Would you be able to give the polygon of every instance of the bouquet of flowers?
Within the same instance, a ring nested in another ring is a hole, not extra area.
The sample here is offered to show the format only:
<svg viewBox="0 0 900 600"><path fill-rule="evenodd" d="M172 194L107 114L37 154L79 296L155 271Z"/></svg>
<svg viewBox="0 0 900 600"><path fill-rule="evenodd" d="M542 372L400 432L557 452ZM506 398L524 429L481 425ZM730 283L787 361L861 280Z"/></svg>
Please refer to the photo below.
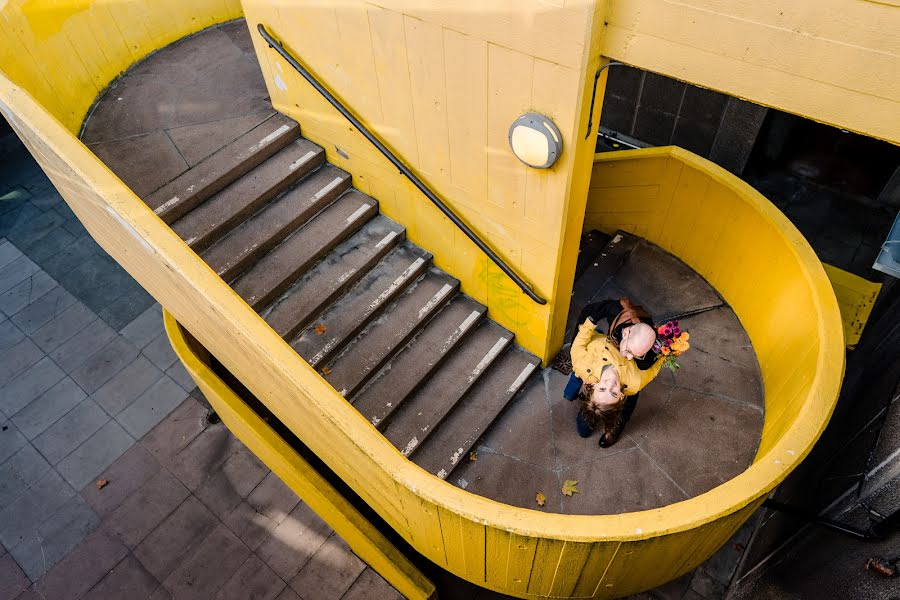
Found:
<svg viewBox="0 0 900 600"><path fill-rule="evenodd" d="M658 355L664 355L664 360L663 365L673 371L679 368L676 358L682 354L690 348L688 341L690 337L688 332L681 329L677 320L673 320L662 325L657 328L657 339L653 347L653 351Z"/></svg>

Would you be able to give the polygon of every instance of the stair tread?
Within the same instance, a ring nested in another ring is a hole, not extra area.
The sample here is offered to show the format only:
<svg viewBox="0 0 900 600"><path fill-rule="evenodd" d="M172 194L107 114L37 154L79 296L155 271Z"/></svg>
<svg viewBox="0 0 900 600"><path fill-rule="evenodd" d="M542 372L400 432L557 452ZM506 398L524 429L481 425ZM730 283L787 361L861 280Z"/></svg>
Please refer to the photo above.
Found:
<svg viewBox="0 0 900 600"><path fill-rule="evenodd" d="M313 367L323 364L357 334L369 321L419 277L429 267L431 255L422 249L408 242L404 241L389 253L319 317L317 318L291 342L291 346ZM317 333L317 328L325 326L324 333Z"/></svg>
<svg viewBox="0 0 900 600"><path fill-rule="evenodd" d="M353 405L363 416L377 427L386 425L390 417L427 379L441 365L443 360L478 326L486 312L486 307L466 296L458 295L437 314L416 337L373 377L370 383L352 398Z"/></svg>
<svg viewBox="0 0 900 600"><path fill-rule="evenodd" d="M256 214L203 252L201 256L223 279L229 280L265 252L272 248L347 190L350 185L350 176L345 171L326 165L311 174L293 188L267 205Z"/></svg>
<svg viewBox="0 0 900 600"><path fill-rule="evenodd" d="M384 313L364 330L356 340L349 344L341 354L328 365L332 371L325 377L342 395L351 396L371 376L426 323L456 294L459 288L459 281L439 270L431 268L420 281L412 286L392 304L385 309Z"/></svg>
<svg viewBox="0 0 900 600"><path fill-rule="evenodd" d="M198 164L145 198L145 203L169 225L202 202L276 153L285 146L299 137L300 131L298 123L283 115L274 112L272 116Z"/></svg>
<svg viewBox="0 0 900 600"><path fill-rule="evenodd" d="M596 256L593 261L584 266L582 274L575 281L573 287L573 298L584 299L584 303L592 301L594 294L603 287L606 282L618 272L640 239L620 231L614 236ZM584 307L583 302L571 302L567 319L567 331L565 341L571 341L574 336L574 331L578 324L574 322Z"/></svg>
<svg viewBox="0 0 900 600"><path fill-rule="evenodd" d="M404 402L392 415L383 430L384 436L406 456L410 455L434 430L487 369L512 344L513 334L504 328L491 321L485 321L464 340L430 378L427 385Z"/></svg>
<svg viewBox="0 0 900 600"><path fill-rule="evenodd" d="M508 404L525 385L533 374L539 372L540 359L515 345L500 357L444 420L433 434L415 449L411 459L418 465L441 478L446 478L459 464Z"/></svg>
<svg viewBox="0 0 900 600"><path fill-rule="evenodd" d="M258 310L263 306L262 316L281 337L292 338L300 327L351 286L385 255L404 239L405 231L402 226L381 215L377 215L357 232L340 242L330 252L318 254L322 259L306 273L306 267L297 267L298 263L309 260L308 264L315 260L313 244L304 245L290 261L279 265L267 264L268 256L241 277L233 287L249 304ZM353 197L351 191L315 219L321 219L337 205ZM331 231L316 227L309 234L319 237L333 235ZM301 230L288 241L299 235L306 235L307 231ZM270 300L281 294L270 304Z"/></svg>
<svg viewBox="0 0 900 600"><path fill-rule="evenodd" d="M299 139L288 145L266 161L223 190L217 193L172 224L172 228L186 243L197 251L202 250L224 234L232 227L249 217L265 203L290 187L320 165L325 159L324 151L318 146L304 139Z"/></svg>

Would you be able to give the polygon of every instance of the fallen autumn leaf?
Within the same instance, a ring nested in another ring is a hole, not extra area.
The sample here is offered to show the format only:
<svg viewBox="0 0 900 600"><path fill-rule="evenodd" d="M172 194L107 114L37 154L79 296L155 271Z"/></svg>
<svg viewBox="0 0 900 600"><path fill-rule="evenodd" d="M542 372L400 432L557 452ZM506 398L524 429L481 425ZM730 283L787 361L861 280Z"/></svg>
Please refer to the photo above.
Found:
<svg viewBox="0 0 900 600"><path fill-rule="evenodd" d="M314 330L317 335L321 335L325 333L327 329L326 325L324 323L317 325Z"/></svg>
<svg viewBox="0 0 900 600"><path fill-rule="evenodd" d="M573 480L566 480L562 487L562 493L566 496L573 496L574 493L580 493L576 486L578 482Z"/></svg>
<svg viewBox="0 0 900 600"><path fill-rule="evenodd" d="M104 479L98 479L96 482L96 489L101 490L108 485L109 481Z"/></svg>
<svg viewBox="0 0 900 600"><path fill-rule="evenodd" d="M545 505L546 497L541 492L537 492L535 499L537 503L540 507Z"/></svg>

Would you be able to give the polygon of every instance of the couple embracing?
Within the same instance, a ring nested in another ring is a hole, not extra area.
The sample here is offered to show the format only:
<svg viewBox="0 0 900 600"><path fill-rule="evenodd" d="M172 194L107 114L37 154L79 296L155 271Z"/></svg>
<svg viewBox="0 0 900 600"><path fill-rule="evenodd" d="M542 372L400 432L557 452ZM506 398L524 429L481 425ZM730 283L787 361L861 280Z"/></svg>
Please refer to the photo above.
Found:
<svg viewBox="0 0 900 600"><path fill-rule="evenodd" d="M576 418L577 431L581 437L589 437L596 428L602 430L599 445L604 448L615 445L636 407L639 392L657 376L662 367L677 368L675 357L688 349L688 333L680 330L677 321L671 321L658 328L654 325L650 313L626 298L618 300L608 300L587 305L578 319L579 326L571 347L572 372L563 394L568 401L579 399L581 406ZM602 333L605 320L608 334Z"/></svg>

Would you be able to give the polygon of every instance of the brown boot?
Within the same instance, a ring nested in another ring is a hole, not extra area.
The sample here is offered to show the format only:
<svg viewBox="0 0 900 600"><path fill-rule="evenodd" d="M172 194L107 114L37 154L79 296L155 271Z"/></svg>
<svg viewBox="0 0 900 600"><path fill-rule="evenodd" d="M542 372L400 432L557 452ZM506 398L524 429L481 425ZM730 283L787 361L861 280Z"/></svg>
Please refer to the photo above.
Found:
<svg viewBox="0 0 900 600"><path fill-rule="evenodd" d="M598 443L600 447L605 448L611 447L617 442L623 431L627 420L624 416L623 411L619 410L614 416L607 420L607 424L604 433L601 435Z"/></svg>

